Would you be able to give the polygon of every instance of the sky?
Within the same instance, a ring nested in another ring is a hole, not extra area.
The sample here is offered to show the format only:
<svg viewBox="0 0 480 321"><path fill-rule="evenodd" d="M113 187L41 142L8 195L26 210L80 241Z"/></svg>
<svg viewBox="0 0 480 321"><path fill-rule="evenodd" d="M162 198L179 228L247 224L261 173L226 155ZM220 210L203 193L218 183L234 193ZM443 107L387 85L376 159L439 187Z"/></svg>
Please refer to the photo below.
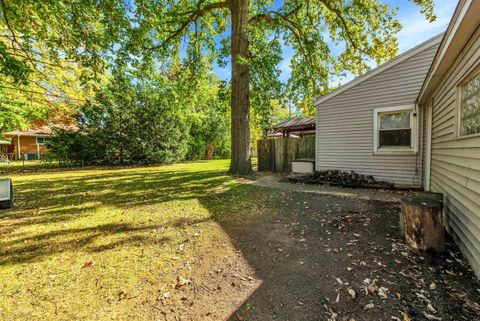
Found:
<svg viewBox="0 0 480 321"><path fill-rule="evenodd" d="M446 30L458 2L458 0L434 0L435 6L435 13L438 19L434 22L430 24L420 12L419 8L415 4L408 0L383 0L382 2L390 4L393 7L399 7L397 17L403 27L397 36L399 45L399 53L404 52ZM287 81L291 74L290 61L292 54L292 49L284 46L283 56L283 60L280 66L281 74L280 78L283 82ZM215 65L214 69L220 79L226 80L230 79L230 66L223 68ZM333 85L337 85L342 84L351 80L351 75L341 79L335 79Z"/></svg>

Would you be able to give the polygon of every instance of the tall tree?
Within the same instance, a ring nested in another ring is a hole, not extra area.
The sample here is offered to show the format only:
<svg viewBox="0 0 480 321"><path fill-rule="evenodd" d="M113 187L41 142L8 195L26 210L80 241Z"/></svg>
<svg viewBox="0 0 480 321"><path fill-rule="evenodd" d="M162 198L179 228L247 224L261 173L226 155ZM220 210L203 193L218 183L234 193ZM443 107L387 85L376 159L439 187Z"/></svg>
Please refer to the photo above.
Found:
<svg viewBox="0 0 480 321"><path fill-rule="evenodd" d="M400 23L395 19L396 9L375 0L352 1L348 0L286 0L282 1L262 0L229 0L225 1L199 0L166 0L160 1L136 0L134 37L130 45L164 57L172 52L180 52L186 48L187 60L194 64L203 53L215 53L221 60L230 55L231 71L231 139L232 143L230 173L236 175L250 175L252 170L249 148L250 134L249 123L251 90L255 88L250 80L264 74L271 74L265 80L274 84L278 69L274 66L284 45L292 47L295 53L292 59L292 78L288 83L291 99L311 104L313 97L327 90L329 77L334 73L349 71L359 75L367 69L369 59L381 62L394 56L398 50L395 35L401 28ZM430 21L434 20L432 0L412 0ZM335 53L331 46L342 52ZM181 41L186 39L186 45Z"/></svg>

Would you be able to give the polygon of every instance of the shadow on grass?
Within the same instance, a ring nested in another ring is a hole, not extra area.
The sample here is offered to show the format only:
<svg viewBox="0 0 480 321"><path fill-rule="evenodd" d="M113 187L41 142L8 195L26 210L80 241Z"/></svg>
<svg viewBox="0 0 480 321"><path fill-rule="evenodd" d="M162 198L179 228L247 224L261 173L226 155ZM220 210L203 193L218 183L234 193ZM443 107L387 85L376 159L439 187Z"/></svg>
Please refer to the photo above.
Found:
<svg viewBox="0 0 480 321"><path fill-rule="evenodd" d="M49 256L68 251L73 251L81 249L87 252L100 252L114 249L120 246L143 246L148 243L160 246L169 240L169 237L151 235L139 234L141 233L164 229L170 227L183 227L200 223L207 221L210 218L202 219L195 219L181 218L168 223L170 224L140 226L126 223L117 223L98 225L85 228L72 228L56 230L48 233L35 234L35 236L16 239L13 241L1 242L1 245L4 250L0 252L0 265L15 264L29 262L41 257ZM96 240L105 236L114 237L118 236L120 238L103 245L95 245ZM57 240L61 237L62 241Z"/></svg>
<svg viewBox="0 0 480 321"><path fill-rule="evenodd" d="M126 245L153 244L163 244L168 239L150 235L149 231L171 227L182 227L203 222L205 218L187 217L170 218L156 222L151 220L145 214L139 222L135 222L135 208L160 204L170 201L187 201L206 196L223 183L232 179L219 171L184 172L161 170L157 171L148 169L144 172L123 170L101 173L83 173L79 176L77 171L67 171L64 176L55 173L46 179L42 176L35 176L30 180L19 180L14 184L16 201L15 208L0 212L0 229L5 236L11 233L14 237L0 239L0 265L23 263L68 251L82 250L94 252L99 252ZM101 224L95 222L95 216L85 227L70 227L70 222L74 226L77 219L87 218L94 215L97 208L114 208L125 212L125 222ZM110 237L114 240L106 245L94 245L97 240L103 240ZM56 224L53 231L42 232L42 226ZM17 231L23 231L17 237Z"/></svg>

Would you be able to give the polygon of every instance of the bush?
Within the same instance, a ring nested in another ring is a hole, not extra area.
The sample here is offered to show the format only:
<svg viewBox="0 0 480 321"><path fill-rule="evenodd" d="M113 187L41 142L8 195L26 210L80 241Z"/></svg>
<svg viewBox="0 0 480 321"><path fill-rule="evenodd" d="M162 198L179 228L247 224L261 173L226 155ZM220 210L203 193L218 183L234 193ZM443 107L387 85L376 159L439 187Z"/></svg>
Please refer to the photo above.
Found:
<svg viewBox="0 0 480 321"><path fill-rule="evenodd" d="M81 110L77 118L79 130L74 132L58 129L50 144L51 155L60 161L73 162L82 162L86 164L106 164L169 163L184 159L187 149L188 129L179 112L167 97L147 88L139 86L133 86L128 80L114 84L96 95L96 101L92 103L87 103Z"/></svg>

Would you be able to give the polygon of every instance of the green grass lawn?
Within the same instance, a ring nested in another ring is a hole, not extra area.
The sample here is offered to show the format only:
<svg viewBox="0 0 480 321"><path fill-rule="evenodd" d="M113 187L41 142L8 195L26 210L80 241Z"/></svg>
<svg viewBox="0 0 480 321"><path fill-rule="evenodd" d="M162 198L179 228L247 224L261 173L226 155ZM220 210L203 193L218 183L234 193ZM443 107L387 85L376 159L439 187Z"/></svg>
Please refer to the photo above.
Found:
<svg viewBox="0 0 480 321"><path fill-rule="evenodd" d="M215 201L215 195L236 187L237 206L247 199L246 189L250 186L223 174L228 170L228 161L220 160L206 162L184 163L167 166L123 168L96 168L46 171L26 173L11 173L15 194L15 208L0 212L0 315L5 319L31 320L114 319L153 319L156 311L147 305L154 304L161 290L170 288L178 273L177 263L192 260L201 246L225 234L218 225L211 220L212 208L216 207L219 212L230 207L228 203ZM209 209L200 199L210 197Z"/></svg>

